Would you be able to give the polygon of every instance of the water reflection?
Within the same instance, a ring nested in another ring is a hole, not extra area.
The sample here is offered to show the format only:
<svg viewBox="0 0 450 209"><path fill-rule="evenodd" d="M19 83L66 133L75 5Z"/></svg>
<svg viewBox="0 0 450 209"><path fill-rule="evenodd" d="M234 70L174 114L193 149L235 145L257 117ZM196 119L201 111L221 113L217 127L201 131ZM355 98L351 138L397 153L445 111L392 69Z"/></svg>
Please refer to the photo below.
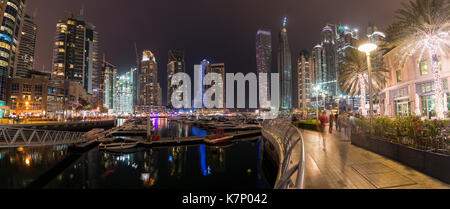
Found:
<svg viewBox="0 0 450 209"><path fill-rule="evenodd" d="M265 188L266 182L264 178L260 178L262 172L257 164L257 150L243 152L239 152L240 149L248 149L254 146L255 142L243 142L227 148L222 148L203 146L188 146L174 147L162 149L143 149L136 153L119 155L108 153L103 153L95 149L86 154L75 164L65 171L49 184L46 188L64 188L81 189L112 188L179 188L183 189L194 188Z"/></svg>
<svg viewBox="0 0 450 209"><path fill-rule="evenodd" d="M40 147L34 147L22 148L24 147L5 149L0 149L0 188L4 189L9 188L17 189L24 188L30 183L39 177L49 169L50 169L63 159L68 156L67 145L58 145L60 146Z"/></svg>
<svg viewBox="0 0 450 209"><path fill-rule="evenodd" d="M266 188L267 184L261 169L260 140L235 143L224 147L200 145L190 146L181 146L165 148L141 148L138 152L129 154L117 154L101 152L96 149L90 151L82 156L79 161L62 173L45 187L48 188L66 188L81 189L112 188L161 188L165 189L176 188L180 189L199 188ZM207 131L174 122L170 122L166 119L153 119L156 133L162 137L201 136L208 135Z"/></svg>

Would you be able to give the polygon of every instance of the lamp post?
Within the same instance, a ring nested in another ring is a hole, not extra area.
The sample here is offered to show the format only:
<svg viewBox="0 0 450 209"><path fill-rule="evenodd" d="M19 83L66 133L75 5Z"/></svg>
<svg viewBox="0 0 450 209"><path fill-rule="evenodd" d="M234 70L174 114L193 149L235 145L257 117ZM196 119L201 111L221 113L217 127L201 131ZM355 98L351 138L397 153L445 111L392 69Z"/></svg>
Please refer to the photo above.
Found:
<svg viewBox="0 0 450 209"><path fill-rule="evenodd" d="M370 116L371 127L373 127L373 101L372 82L371 75L372 67L370 53L375 50L377 49L377 45L372 43L368 43L361 45L358 49L359 51L367 53L366 54L367 61L368 67L368 76L369 90ZM361 95L364 96L366 95Z"/></svg>
<svg viewBox="0 0 450 209"><path fill-rule="evenodd" d="M320 86L317 86L314 88L316 92L316 106L317 110L316 115L318 120L319 118L319 94Z"/></svg>
<svg viewBox="0 0 450 209"><path fill-rule="evenodd" d="M29 122L27 121L28 117L29 107L30 104L29 101L26 101L25 103L26 107L25 116L24 117L25 123Z"/></svg>

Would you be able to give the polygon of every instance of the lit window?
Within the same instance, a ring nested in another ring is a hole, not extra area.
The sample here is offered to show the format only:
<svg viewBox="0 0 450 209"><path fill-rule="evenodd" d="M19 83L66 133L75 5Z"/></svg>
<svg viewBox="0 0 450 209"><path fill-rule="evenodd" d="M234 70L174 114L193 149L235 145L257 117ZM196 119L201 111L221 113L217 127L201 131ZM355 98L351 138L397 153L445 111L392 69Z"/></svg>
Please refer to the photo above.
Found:
<svg viewBox="0 0 450 209"><path fill-rule="evenodd" d="M14 22L16 21L15 17L12 16L12 15L8 13L4 13L4 17L8 17L10 19Z"/></svg>
<svg viewBox="0 0 450 209"><path fill-rule="evenodd" d="M397 82L402 82L402 75L401 70L397 70L396 73Z"/></svg>
<svg viewBox="0 0 450 209"><path fill-rule="evenodd" d="M11 48L11 46L10 45L6 43L0 42L0 47L2 48L6 48L4 49L10 50Z"/></svg>
<svg viewBox="0 0 450 209"><path fill-rule="evenodd" d="M0 65L1 67L5 67L9 66L8 62L6 62L2 60L0 60Z"/></svg>
<svg viewBox="0 0 450 209"><path fill-rule="evenodd" d="M12 7L17 10L19 10L19 9L15 4L11 2L7 2L7 6L8 5Z"/></svg>
<svg viewBox="0 0 450 209"><path fill-rule="evenodd" d="M428 65L427 61L422 61L422 63L421 61L419 65L420 69L420 74L423 75L428 75Z"/></svg>

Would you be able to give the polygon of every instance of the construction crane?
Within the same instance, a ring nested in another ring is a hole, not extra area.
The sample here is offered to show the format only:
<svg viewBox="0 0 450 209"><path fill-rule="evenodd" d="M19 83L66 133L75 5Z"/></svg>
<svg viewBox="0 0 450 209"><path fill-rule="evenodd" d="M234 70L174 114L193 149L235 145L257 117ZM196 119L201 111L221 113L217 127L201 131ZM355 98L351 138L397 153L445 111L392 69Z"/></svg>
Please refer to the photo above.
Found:
<svg viewBox="0 0 450 209"><path fill-rule="evenodd" d="M139 71L140 62L138 50L137 48L136 41L134 44L136 55L137 67L136 65L137 68L138 73Z"/></svg>

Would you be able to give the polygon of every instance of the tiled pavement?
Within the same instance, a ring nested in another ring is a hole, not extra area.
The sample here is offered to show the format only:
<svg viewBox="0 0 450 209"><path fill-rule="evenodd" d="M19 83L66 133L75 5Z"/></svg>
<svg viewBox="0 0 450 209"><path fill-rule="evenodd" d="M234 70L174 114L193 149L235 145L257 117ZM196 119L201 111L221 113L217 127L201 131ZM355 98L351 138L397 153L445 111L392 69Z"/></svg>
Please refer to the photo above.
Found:
<svg viewBox="0 0 450 209"><path fill-rule="evenodd" d="M305 189L450 189L450 186L438 180L402 164L361 148L351 145L350 141L340 134L325 134L324 140L320 137L319 133L302 129L304 140L306 154Z"/></svg>

